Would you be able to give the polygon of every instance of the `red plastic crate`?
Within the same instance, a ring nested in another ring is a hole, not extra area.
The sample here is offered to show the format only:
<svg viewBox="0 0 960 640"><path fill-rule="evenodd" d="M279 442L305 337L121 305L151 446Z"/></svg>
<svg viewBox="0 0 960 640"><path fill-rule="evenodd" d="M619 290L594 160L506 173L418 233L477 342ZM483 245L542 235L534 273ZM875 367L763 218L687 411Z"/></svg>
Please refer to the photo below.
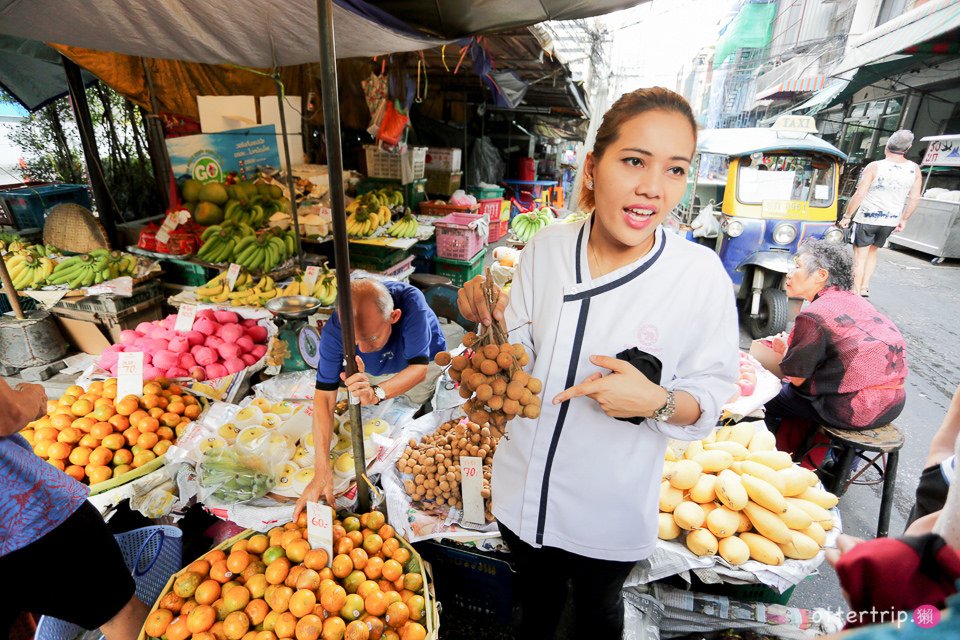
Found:
<svg viewBox="0 0 960 640"><path fill-rule="evenodd" d="M493 223L501 219L501 208L502 198L496 198L494 199L484 199L478 201L479 207L477 213L482 214L486 214L491 222Z"/></svg>
<svg viewBox="0 0 960 640"><path fill-rule="evenodd" d="M419 207L421 215L446 216L455 213L475 213L479 210L479 205L456 205L444 203L436 203L432 201L425 201L420 203Z"/></svg>
<svg viewBox="0 0 960 640"><path fill-rule="evenodd" d="M488 242L492 244L507 234L510 220L504 219L497 222L490 222Z"/></svg>
<svg viewBox="0 0 960 640"><path fill-rule="evenodd" d="M478 214L454 213L439 220L435 223L437 244L437 255L442 258L457 260L469 260L481 250L486 242L486 235L480 233L474 228L469 227L470 223L485 217Z"/></svg>

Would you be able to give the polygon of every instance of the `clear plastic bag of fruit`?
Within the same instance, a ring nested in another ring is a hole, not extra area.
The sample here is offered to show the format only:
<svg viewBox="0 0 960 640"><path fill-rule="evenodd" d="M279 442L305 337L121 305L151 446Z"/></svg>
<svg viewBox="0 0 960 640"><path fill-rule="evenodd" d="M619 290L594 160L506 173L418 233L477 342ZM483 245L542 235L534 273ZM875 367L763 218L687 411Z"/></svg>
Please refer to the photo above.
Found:
<svg viewBox="0 0 960 640"><path fill-rule="evenodd" d="M198 496L202 502L215 502L221 504L234 504L262 498L276 486L278 470L290 459L292 452L282 433L264 431L247 439L239 439L232 445L212 448L205 451L197 468Z"/></svg>

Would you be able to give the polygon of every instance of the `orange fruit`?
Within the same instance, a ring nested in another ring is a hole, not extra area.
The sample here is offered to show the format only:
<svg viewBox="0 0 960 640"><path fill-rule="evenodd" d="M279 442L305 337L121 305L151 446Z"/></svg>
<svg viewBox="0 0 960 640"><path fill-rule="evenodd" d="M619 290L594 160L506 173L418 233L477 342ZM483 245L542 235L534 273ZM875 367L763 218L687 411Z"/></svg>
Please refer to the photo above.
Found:
<svg viewBox="0 0 960 640"><path fill-rule="evenodd" d="M290 543L286 548L287 557L294 563L301 563L304 559L306 555L310 550L310 543L301 538Z"/></svg>
<svg viewBox="0 0 960 640"><path fill-rule="evenodd" d="M52 422L54 426L41 428L35 431L35 437L36 441L56 441L59 434L58 429L65 428L69 428L70 424L70 420L63 426L58 426L56 418L59 416L55 416Z"/></svg>
<svg viewBox="0 0 960 640"><path fill-rule="evenodd" d="M269 605L262 599L253 599L245 606L244 611L250 620L251 624L255 626L260 625L270 611Z"/></svg>
<svg viewBox="0 0 960 640"><path fill-rule="evenodd" d="M114 477L118 477L133 470L133 466L129 464L119 465L115 466L113 471Z"/></svg>
<svg viewBox="0 0 960 640"><path fill-rule="evenodd" d="M191 637L191 632L187 625L187 615L181 615L177 617L168 625L165 636L167 640L186 640Z"/></svg>
<svg viewBox="0 0 960 640"><path fill-rule="evenodd" d="M384 592L378 588L377 590L368 594L364 600L364 607L367 612L376 616L380 616L385 614L389 605L389 602Z"/></svg>
<svg viewBox="0 0 960 640"><path fill-rule="evenodd" d="M295 629L295 636L296 640L318 640L323 628L323 619L319 616L311 613L298 620Z"/></svg>
<svg viewBox="0 0 960 640"><path fill-rule="evenodd" d="M197 607L190 611L187 617L187 627L191 633L198 633L209 630L217 620L216 612L212 606L200 603Z"/></svg>
<svg viewBox="0 0 960 640"><path fill-rule="evenodd" d="M159 442L159 438L156 433L150 432L142 433L137 440L137 445L144 449L151 449Z"/></svg>
<svg viewBox="0 0 960 640"><path fill-rule="evenodd" d="M388 559L392 557L396 550L400 548L400 541L394 537L384 539L384 542L380 550L379 554L386 559Z"/></svg>
<svg viewBox="0 0 960 640"><path fill-rule="evenodd" d="M356 547L351 539L347 537L343 537L338 541L334 545L334 550L335 554L340 555L347 555Z"/></svg>
<svg viewBox="0 0 960 640"><path fill-rule="evenodd" d="M78 446L71 451L68 458L72 465L86 466L89 462L89 458L92 451L89 447Z"/></svg>
<svg viewBox="0 0 960 640"><path fill-rule="evenodd" d="M403 576L404 589L414 592L419 592L423 586L423 579L420 573L408 573Z"/></svg>
<svg viewBox="0 0 960 640"><path fill-rule="evenodd" d="M112 462L115 466L132 464L134 455L127 449L119 449L114 454Z"/></svg>
<svg viewBox="0 0 960 640"><path fill-rule="evenodd" d="M424 640L426 637L427 631L422 625L416 622L406 624L401 631L401 640Z"/></svg>
<svg viewBox="0 0 960 640"><path fill-rule="evenodd" d="M169 449L172 445L172 442L168 440L160 440L152 449L153 453L158 457L163 456Z"/></svg>
<svg viewBox="0 0 960 640"><path fill-rule="evenodd" d="M140 451L134 455L133 464L131 465L135 468L140 467L147 464L158 457L152 451L146 450L148 451Z"/></svg>
<svg viewBox="0 0 960 640"><path fill-rule="evenodd" d="M55 439L58 430L71 426L74 420L72 415L60 413L51 416L49 426L36 429L36 435L37 439ZM48 434L53 431L53 437L42 437L41 434Z"/></svg>
<svg viewBox="0 0 960 640"><path fill-rule="evenodd" d="M362 546L370 556L378 554L383 544L383 539L377 534L370 534L364 538Z"/></svg>
<svg viewBox="0 0 960 640"><path fill-rule="evenodd" d="M66 466L63 460L48 459L48 463L61 471L65 471Z"/></svg>
<svg viewBox="0 0 960 640"><path fill-rule="evenodd" d="M360 570L364 569L369 559L369 557L365 550L361 548L350 550L349 555L353 563L354 568Z"/></svg>
<svg viewBox="0 0 960 640"><path fill-rule="evenodd" d="M411 556L410 552L407 548L399 547L390 557L395 560L403 566L406 566Z"/></svg>
<svg viewBox="0 0 960 640"><path fill-rule="evenodd" d="M172 621L174 617L174 613L166 609L159 608L149 614L144 624L144 630L147 636L158 638L164 635L169 625Z"/></svg>
<svg viewBox="0 0 960 640"><path fill-rule="evenodd" d="M294 638L297 620L289 611L280 613L274 626L274 632L278 638Z"/></svg>
<svg viewBox="0 0 960 640"><path fill-rule="evenodd" d="M128 418L131 425L132 426L138 427L141 420L145 418L149 417L149 415L144 409L139 409L133 412Z"/></svg>
<svg viewBox="0 0 960 640"><path fill-rule="evenodd" d="M104 466L94 466L88 465L85 469L86 474L89 479L91 485L106 481L113 477L113 471L110 467Z"/></svg>
<svg viewBox="0 0 960 640"><path fill-rule="evenodd" d="M85 434L81 439L78 444L79 446L88 448L92 450L100 445L100 439L97 438L90 434Z"/></svg>
<svg viewBox="0 0 960 640"><path fill-rule="evenodd" d="M186 407L183 402L179 401L175 401L170 403L167 407L167 411L179 415L184 415Z"/></svg>
<svg viewBox="0 0 960 640"><path fill-rule="evenodd" d="M144 396L151 395L159 396L163 390L161 384L155 381L147 381L143 386L143 392Z"/></svg>
<svg viewBox="0 0 960 640"><path fill-rule="evenodd" d="M171 591L160 598L158 605L159 608L167 609L175 614L180 612L185 600Z"/></svg>
<svg viewBox="0 0 960 640"><path fill-rule="evenodd" d="M78 417L82 417L92 412L94 408L93 404L90 400L82 399L77 399L70 407L71 413Z"/></svg>
<svg viewBox="0 0 960 640"><path fill-rule="evenodd" d="M157 408L162 409L166 409L169 403L169 402L168 398L164 396L160 396Z"/></svg>
<svg viewBox="0 0 960 640"><path fill-rule="evenodd" d="M178 395L178 396L183 394L183 390L181 386L175 383L171 383L166 386L166 390L172 395Z"/></svg>
<svg viewBox="0 0 960 640"><path fill-rule="evenodd" d="M196 419L201 414L201 409L199 405L194 404L190 404L186 406L183 415L188 418L192 420Z"/></svg>
<svg viewBox="0 0 960 640"><path fill-rule="evenodd" d="M83 387L76 385L70 385L64 392L64 396L73 396L77 398L86 393Z"/></svg>
<svg viewBox="0 0 960 640"><path fill-rule="evenodd" d="M322 637L325 639L330 638L339 639L344 637L346 627L346 623L338 616L333 616L325 620L323 626Z"/></svg>
<svg viewBox="0 0 960 640"><path fill-rule="evenodd" d="M141 400L140 404L146 409L151 409L159 406L160 396L156 393L148 393L145 388L144 394Z"/></svg>
<svg viewBox="0 0 960 640"><path fill-rule="evenodd" d="M85 476L85 472L82 466L73 464L68 466L64 470L65 472L76 480L80 482L84 480Z"/></svg>
<svg viewBox="0 0 960 640"><path fill-rule="evenodd" d="M251 561L251 556L246 550L233 550L227 558L226 561L227 568L232 572L236 574L241 574Z"/></svg>
<svg viewBox="0 0 960 640"><path fill-rule="evenodd" d="M211 565L217 561L226 559L226 554L223 550L215 549L208 552L203 558L204 560L208 561Z"/></svg>
<svg viewBox="0 0 960 640"><path fill-rule="evenodd" d="M334 613L338 613L346 603L347 593L345 589L339 585L335 585L325 590L321 590L321 605L326 612Z"/></svg>
<svg viewBox="0 0 960 640"><path fill-rule="evenodd" d="M220 597L221 591L221 587L220 583L212 579L208 579L201 583L197 588L193 597L200 605L211 605Z"/></svg>
<svg viewBox="0 0 960 640"><path fill-rule="evenodd" d="M211 563L205 559L199 559L189 564L185 569L185 571L195 573L205 578L209 574Z"/></svg>
<svg viewBox="0 0 960 640"><path fill-rule="evenodd" d="M94 405L95 409L102 406L107 406L111 407L111 415L115 412L113 399L109 398L101 397L94 401Z"/></svg>
<svg viewBox="0 0 960 640"><path fill-rule="evenodd" d="M136 426L141 433L156 432L160 429L160 422L155 418L146 414L139 422Z"/></svg>
<svg viewBox="0 0 960 640"><path fill-rule="evenodd" d="M211 563L210 572L209 574L211 578L222 584L229 582L233 575L227 566L226 560L217 560Z"/></svg>
<svg viewBox="0 0 960 640"><path fill-rule="evenodd" d="M354 569L353 563L350 557L344 554L341 554L334 557L331 567L334 575L338 578L346 578Z"/></svg>
<svg viewBox="0 0 960 640"><path fill-rule="evenodd" d="M309 550L304 557L303 563L307 568L319 571L326 567L328 556L327 552L323 548Z"/></svg>
<svg viewBox="0 0 960 640"><path fill-rule="evenodd" d="M117 413L112 403L107 399L103 399L105 403L95 407L91 415L95 420L102 422L107 421Z"/></svg>
<svg viewBox="0 0 960 640"><path fill-rule="evenodd" d="M369 640L369 630L366 623L361 620L352 620L347 626L344 633L344 640Z"/></svg>
<svg viewBox="0 0 960 640"><path fill-rule="evenodd" d="M116 409L118 414L122 416L129 416L135 412L140 406L139 400L136 396L128 395L116 403Z"/></svg>
<svg viewBox="0 0 960 640"><path fill-rule="evenodd" d="M269 541L265 535L261 534L256 534L247 539L247 545L246 550L251 553L258 554L262 554L267 549Z"/></svg>
<svg viewBox="0 0 960 640"><path fill-rule="evenodd" d="M93 425L90 430L90 435L91 435L99 440L101 440L114 433L114 427L108 423L99 422Z"/></svg>
<svg viewBox="0 0 960 640"><path fill-rule="evenodd" d="M275 585L282 584L286 578L291 566L289 560L285 557L280 557L269 563L265 571L265 575L268 583Z"/></svg>
<svg viewBox="0 0 960 640"><path fill-rule="evenodd" d="M59 441L50 443L47 449L47 456L52 460L66 460L69 456L72 450L71 444Z"/></svg>
<svg viewBox="0 0 960 640"><path fill-rule="evenodd" d="M102 438L102 446L113 451L120 449L126 445L126 440L123 434L116 433L112 433ZM112 460L112 453L111 458Z"/></svg>
<svg viewBox="0 0 960 640"><path fill-rule="evenodd" d="M114 428L116 430L121 432L125 430L130 427L129 419L125 416L116 414L106 421L111 424Z"/></svg>
<svg viewBox="0 0 960 640"><path fill-rule="evenodd" d="M81 438L83 434L81 431L73 427L68 427L60 432L57 437L58 442L70 444L76 444Z"/></svg>
<svg viewBox="0 0 960 640"><path fill-rule="evenodd" d="M313 612L316 602L316 596L314 592L307 589L299 589L291 597L289 603L289 610L296 618L301 618Z"/></svg>
<svg viewBox="0 0 960 640"><path fill-rule="evenodd" d="M388 606L385 616L386 623L392 628L397 629L403 626L409 619L409 608L403 602L394 602Z"/></svg>
<svg viewBox="0 0 960 640"><path fill-rule="evenodd" d="M90 417L81 417L74 419L70 426L85 433L89 433L94 425L98 422Z"/></svg>
<svg viewBox="0 0 960 640"><path fill-rule="evenodd" d="M379 557L371 557L368 561L364 569L364 573L369 579L376 580L381 577L384 564L384 560Z"/></svg>
<svg viewBox="0 0 960 640"><path fill-rule="evenodd" d="M180 422L180 415L173 413L167 413L162 414L159 419L161 423L165 426L169 427L173 427L177 426Z"/></svg>
<svg viewBox="0 0 960 640"><path fill-rule="evenodd" d="M425 612L425 606L426 606L424 597L420 595L412 595L409 599L405 601L410 612L410 620L417 622L423 619Z"/></svg>
<svg viewBox="0 0 960 640"><path fill-rule="evenodd" d="M395 560L392 559L385 561L382 569L382 575L384 579L392 582L403 576L403 567Z"/></svg>
<svg viewBox="0 0 960 640"><path fill-rule="evenodd" d="M58 399L58 406L67 408L71 407L73 403L77 401L78 398L79 397L71 394L65 394Z"/></svg>
<svg viewBox="0 0 960 640"><path fill-rule="evenodd" d="M141 433L136 427L132 426L123 431L123 436L126 442L129 447L136 445Z"/></svg>
<svg viewBox="0 0 960 640"><path fill-rule="evenodd" d="M161 440L167 440L171 441L176 437L174 432L171 428L163 426L165 427L159 427L156 432L158 436Z"/></svg>
<svg viewBox="0 0 960 640"><path fill-rule="evenodd" d="M48 399L47 402L47 414L52 415L56 410L60 406L56 400L52 400Z"/></svg>
<svg viewBox="0 0 960 640"><path fill-rule="evenodd" d="M33 446L34 453L39 457L44 459L48 458L48 447L56 441L44 440L37 440Z"/></svg>
<svg viewBox="0 0 960 640"><path fill-rule="evenodd" d="M354 547L359 547L363 546L364 538L362 532L358 531L351 531L346 534L346 537L350 539L353 543Z"/></svg>

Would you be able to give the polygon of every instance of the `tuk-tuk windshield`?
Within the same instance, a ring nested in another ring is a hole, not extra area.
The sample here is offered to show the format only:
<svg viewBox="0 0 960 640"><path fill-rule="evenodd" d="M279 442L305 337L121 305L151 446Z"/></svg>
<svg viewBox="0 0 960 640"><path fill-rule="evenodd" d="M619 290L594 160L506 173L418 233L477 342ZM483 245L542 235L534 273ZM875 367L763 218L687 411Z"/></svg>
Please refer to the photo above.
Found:
<svg viewBox="0 0 960 640"><path fill-rule="evenodd" d="M761 204L765 201L803 201L814 207L828 207L834 202L834 179L835 163L832 159L816 156L767 153L742 157L739 162L737 186L737 200L745 204Z"/></svg>

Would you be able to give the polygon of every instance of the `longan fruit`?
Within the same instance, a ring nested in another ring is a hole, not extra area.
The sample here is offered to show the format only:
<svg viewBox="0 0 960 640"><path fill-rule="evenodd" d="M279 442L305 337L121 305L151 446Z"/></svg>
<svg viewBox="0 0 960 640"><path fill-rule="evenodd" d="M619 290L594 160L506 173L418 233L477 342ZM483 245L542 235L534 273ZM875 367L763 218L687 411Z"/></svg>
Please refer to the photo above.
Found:
<svg viewBox="0 0 960 640"><path fill-rule="evenodd" d="M463 355L459 355L452 358L451 363L452 368L457 371L462 371L467 367L468 363L468 358Z"/></svg>
<svg viewBox="0 0 960 640"><path fill-rule="evenodd" d="M533 396L529 389L525 388L521 391L521 396L519 400L521 404L525 406L530 404L532 400Z"/></svg>
<svg viewBox="0 0 960 640"><path fill-rule="evenodd" d="M504 399L502 395L493 395L486 401L487 405L490 409L495 411L500 409L503 407Z"/></svg>
<svg viewBox="0 0 960 640"><path fill-rule="evenodd" d="M528 364L529 364L529 356L525 351L522 356L518 359L518 362L519 366L524 367Z"/></svg>
<svg viewBox="0 0 960 640"><path fill-rule="evenodd" d="M486 402L492 398L493 394L491 386L487 384L483 384L478 386L476 390L476 395L477 399L483 402Z"/></svg>
<svg viewBox="0 0 960 640"><path fill-rule="evenodd" d="M515 401L520 399L525 386L517 382L512 381L507 385L506 390L506 396L511 400Z"/></svg>
<svg viewBox="0 0 960 640"><path fill-rule="evenodd" d="M459 388L459 394L461 398L466 399L470 398L472 396L472 392L467 385L462 384Z"/></svg>
<svg viewBox="0 0 960 640"><path fill-rule="evenodd" d="M498 357L500 353L500 348L496 345L491 344L484 346L482 350L484 355L487 359L494 360Z"/></svg>
<svg viewBox="0 0 960 640"><path fill-rule="evenodd" d="M531 377L526 386L533 394L539 394L542 390L542 383L539 379Z"/></svg>
<svg viewBox="0 0 960 640"><path fill-rule="evenodd" d="M478 335L474 332L471 331L466 333L463 337L462 341L463 345L469 348L473 346L478 340Z"/></svg>
<svg viewBox="0 0 960 640"><path fill-rule="evenodd" d="M434 360L437 365L442 366L446 366L451 363L452 359L449 352L441 351L436 354Z"/></svg>
<svg viewBox="0 0 960 640"><path fill-rule="evenodd" d="M513 355L508 353L502 353L497 356L497 366L506 371L513 366Z"/></svg>
<svg viewBox="0 0 960 640"><path fill-rule="evenodd" d="M489 415L486 411L480 410L474 410L470 415L470 419L475 422L486 423L489 419Z"/></svg>
<svg viewBox="0 0 960 640"><path fill-rule="evenodd" d="M519 402L515 399L508 399L504 401L503 408L503 412L509 416L514 416L519 413L521 408Z"/></svg>
<svg viewBox="0 0 960 640"><path fill-rule="evenodd" d="M507 381L500 377L496 377L491 385L494 395L498 395L502 396L506 393L507 385Z"/></svg>
<svg viewBox="0 0 960 640"><path fill-rule="evenodd" d="M480 369L483 374L489 375L493 375L497 373L500 369L500 368L496 360L488 359L490 360L484 360L481 364Z"/></svg>
<svg viewBox="0 0 960 640"><path fill-rule="evenodd" d="M511 378L511 382L518 382L521 386L526 387L529 382L530 375L523 371L517 371L517 373Z"/></svg>
<svg viewBox="0 0 960 640"><path fill-rule="evenodd" d="M482 373L475 373L468 378L468 386L475 390L486 383L486 379Z"/></svg>
<svg viewBox="0 0 960 640"><path fill-rule="evenodd" d="M523 409L523 415L528 418L533 419L539 417L540 413L540 406L533 404L527 404Z"/></svg>
<svg viewBox="0 0 960 640"><path fill-rule="evenodd" d="M473 368L477 370L480 370L482 362L484 362L486 359L482 352L478 351L471 356L470 361Z"/></svg>
<svg viewBox="0 0 960 640"><path fill-rule="evenodd" d="M512 345L511 344L514 357L518 359L525 355L526 351L524 347L521 343L516 343Z"/></svg>
<svg viewBox="0 0 960 640"><path fill-rule="evenodd" d="M462 378L460 371L455 369L451 367L448 371L449 371L450 378L456 382L460 382Z"/></svg>

